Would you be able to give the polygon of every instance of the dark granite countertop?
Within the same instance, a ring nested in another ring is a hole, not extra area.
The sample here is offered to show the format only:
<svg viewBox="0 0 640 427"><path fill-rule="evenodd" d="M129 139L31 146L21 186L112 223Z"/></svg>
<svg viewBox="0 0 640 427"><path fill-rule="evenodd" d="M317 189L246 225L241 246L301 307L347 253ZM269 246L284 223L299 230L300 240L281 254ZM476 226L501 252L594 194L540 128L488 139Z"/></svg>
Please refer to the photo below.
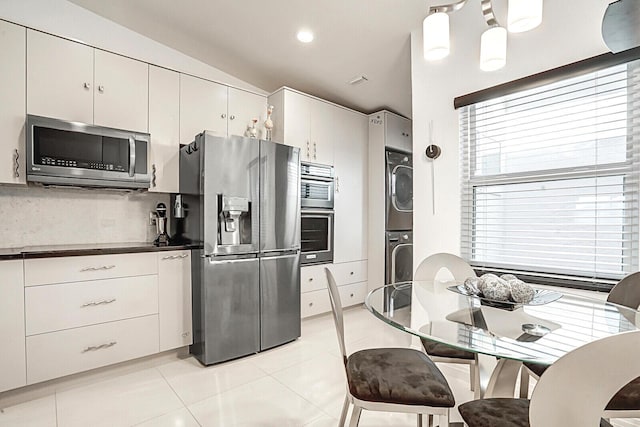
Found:
<svg viewBox="0 0 640 427"><path fill-rule="evenodd" d="M10 248L4 249L0 248L0 260L57 257L99 255L165 251L192 249L200 247L196 244L171 245L167 246L156 246L151 243L145 242L140 243L111 243L89 244L62 245L40 246L34 246L19 248Z"/></svg>

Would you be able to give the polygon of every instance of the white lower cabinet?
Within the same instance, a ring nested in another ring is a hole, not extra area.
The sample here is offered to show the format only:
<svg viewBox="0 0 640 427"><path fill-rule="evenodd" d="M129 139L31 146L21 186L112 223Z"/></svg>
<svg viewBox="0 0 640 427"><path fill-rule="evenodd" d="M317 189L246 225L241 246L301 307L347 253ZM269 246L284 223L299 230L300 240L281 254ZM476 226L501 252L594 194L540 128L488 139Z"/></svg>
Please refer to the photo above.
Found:
<svg viewBox="0 0 640 427"><path fill-rule="evenodd" d="M27 360L27 383L31 384L148 355L159 352L158 337L158 315L151 315L142 317L43 334L31 336L26 338Z"/></svg>
<svg viewBox="0 0 640 427"><path fill-rule="evenodd" d="M301 317L304 318L328 312L331 308L329 297L327 289L301 293Z"/></svg>
<svg viewBox="0 0 640 427"><path fill-rule="evenodd" d="M188 249L157 252L44 258L0 262L0 332L3 348L0 352L0 391L7 390L129 360L192 344L191 253Z"/></svg>
<svg viewBox="0 0 640 427"><path fill-rule="evenodd" d="M0 308L0 339L2 346L0 353L0 392L26 385L25 348L24 297L23 272L23 260L8 260L0 262Z"/></svg>
<svg viewBox="0 0 640 427"><path fill-rule="evenodd" d="M172 252L158 252L159 315L160 351L172 349L192 344L192 305L191 282L191 258L190 251L176 251Z"/></svg>
<svg viewBox="0 0 640 427"><path fill-rule="evenodd" d="M325 268L329 268L336 282L343 308L363 303L367 292L367 260L355 262L336 264L315 265L301 268L301 317L304 318L331 311Z"/></svg>
<svg viewBox="0 0 640 427"><path fill-rule="evenodd" d="M26 332L27 336L101 323L158 313L158 275L153 275L121 278L29 287L25 289Z"/></svg>

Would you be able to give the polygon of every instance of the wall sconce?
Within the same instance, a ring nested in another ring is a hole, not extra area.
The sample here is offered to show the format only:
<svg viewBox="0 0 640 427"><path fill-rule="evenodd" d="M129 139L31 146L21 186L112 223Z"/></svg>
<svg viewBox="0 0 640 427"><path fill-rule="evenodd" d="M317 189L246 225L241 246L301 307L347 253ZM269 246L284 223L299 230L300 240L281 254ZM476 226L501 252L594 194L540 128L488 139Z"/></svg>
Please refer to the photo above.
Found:
<svg viewBox="0 0 640 427"><path fill-rule="evenodd" d="M450 39L449 14L457 11L464 7L469 0L461 0L451 4L430 7L428 16L423 21L424 56L426 60L431 61L443 59L450 53ZM507 30L499 24L493 12L491 0L480 0L484 19L489 27L481 36L481 44L480 67L483 71L493 71L504 67L506 63L507 37ZM508 27L510 32L521 32L528 31L540 25L542 17L543 0L509 0L508 7Z"/></svg>

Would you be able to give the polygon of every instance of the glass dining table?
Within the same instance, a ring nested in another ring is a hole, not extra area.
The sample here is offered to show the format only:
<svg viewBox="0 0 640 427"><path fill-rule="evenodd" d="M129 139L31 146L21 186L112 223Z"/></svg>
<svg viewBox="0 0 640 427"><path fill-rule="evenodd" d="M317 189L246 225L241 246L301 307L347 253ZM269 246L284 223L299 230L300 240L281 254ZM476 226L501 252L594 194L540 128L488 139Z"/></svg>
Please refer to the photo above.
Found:
<svg viewBox="0 0 640 427"><path fill-rule="evenodd" d="M475 353L477 357L479 382L476 386L476 398L513 397L518 376L522 362L550 365L569 351L595 340L619 333L640 329L640 313L636 310L597 299L560 291L554 296L548 291L543 291L547 297L534 302L540 305L497 304L474 296L462 295L456 291L457 282L421 281L412 281L381 287L369 292L364 305L377 317L393 327L407 332L415 336ZM419 340L415 340L413 346L420 346Z"/></svg>

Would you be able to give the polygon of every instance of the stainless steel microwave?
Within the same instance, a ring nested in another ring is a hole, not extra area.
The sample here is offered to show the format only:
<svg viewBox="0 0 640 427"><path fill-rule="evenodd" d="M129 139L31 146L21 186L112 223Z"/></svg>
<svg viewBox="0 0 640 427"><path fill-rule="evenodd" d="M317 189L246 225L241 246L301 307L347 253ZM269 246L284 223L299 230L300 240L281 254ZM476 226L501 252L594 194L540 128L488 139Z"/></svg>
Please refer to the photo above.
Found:
<svg viewBox="0 0 640 427"><path fill-rule="evenodd" d="M150 175L148 169L148 158L150 139L150 134L115 129L31 115L27 115L26 129L27 143L26 151L27 157L26 161L27 181L50 185L67 185L93 187L104 187L134 189L148 189L150 185Z"/></svg>
<svg viewBox="0 0 640 427"><path fill-rule="evenodd" d="M334 171L332 166L301 162L301 177L300 181L301 193L301 207L305 209L309 208L334 209L334 190L335 186L334 179Z"/></svg>

